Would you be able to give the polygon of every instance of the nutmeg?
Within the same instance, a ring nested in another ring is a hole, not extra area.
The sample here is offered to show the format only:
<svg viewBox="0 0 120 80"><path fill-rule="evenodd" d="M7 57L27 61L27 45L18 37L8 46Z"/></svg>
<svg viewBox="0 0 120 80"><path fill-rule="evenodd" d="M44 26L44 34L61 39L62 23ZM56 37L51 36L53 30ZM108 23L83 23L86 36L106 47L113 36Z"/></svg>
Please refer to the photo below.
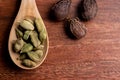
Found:
<svg viewBox="0 0 120 80"><path fill-rule="evenodd" d="M98 10L98 8L96 0L82 0L79 5L78 8L78 15L81 20L86 21L93 19L96 15Z"/></svg>
<svg viewBox="0 0 120 80"><path fill-rule="evenodd" d="M78 18L72 18L74 19L70 19L69 22L70 30L73 35L78 39L79 39L85 36L86 34L87 29L86 28L84 24L80 22Z"/></svg>
<svg viewBox="0 0 120 80"><path fill-rule="evenodd" d="M61 0L59 1L55 4L53 6L51 10L51 11L54 16L54 17L57 21L61 21L65 19L68 15L71 3L71 0Z"/></svg>

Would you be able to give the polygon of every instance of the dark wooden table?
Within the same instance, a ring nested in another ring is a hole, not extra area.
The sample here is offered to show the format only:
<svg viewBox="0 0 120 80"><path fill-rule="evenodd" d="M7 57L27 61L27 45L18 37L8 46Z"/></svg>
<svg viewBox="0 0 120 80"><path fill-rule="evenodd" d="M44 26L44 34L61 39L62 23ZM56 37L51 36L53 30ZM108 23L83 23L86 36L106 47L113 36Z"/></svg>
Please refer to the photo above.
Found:
<svg viewBox="0 0 120 80"><path fill-rule="evenodd" d="M79 40L74 40L70 38L66 35L65 28L63 25L63 22L56 22L52 21L48 18L48 14L49 10L53 3L54 3L58 0L36 0L39 11L45 23L49 36L50 46L48 55L46 59L43 64L39 67L33 70L27 71L28 70L23 70L17 67L10 59L7 46L9 34L12 24L19 9L20 4L20 0L0 0L0 80L120 80L120 0L97 0L98 6L99 8L97 16L92 20L88 22L84 23L87 25L88 32L87 30L87 35L83 38ZM72 17L76 17L76 11L75 9L79 3L80 0L72 0L71 11L71 15Z"/></svg>

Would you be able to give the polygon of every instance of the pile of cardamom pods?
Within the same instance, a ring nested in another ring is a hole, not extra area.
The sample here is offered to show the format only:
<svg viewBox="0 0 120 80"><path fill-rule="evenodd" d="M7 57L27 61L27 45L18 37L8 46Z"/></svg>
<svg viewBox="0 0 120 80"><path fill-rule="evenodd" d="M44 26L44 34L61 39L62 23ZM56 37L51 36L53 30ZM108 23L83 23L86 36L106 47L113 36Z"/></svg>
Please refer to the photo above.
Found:
<svg viewBox="0 0 120 80"><path fill-rule="evenodd" d="M15 30L17 38L18 39L14 42L13 46L13 50L17 53L19 54L19 56L18 60L20 60L22 65L26 66L27 67L35 67L37 64L41 59L44 54L43 55L44 51L44 42L46 39L47 35L46 31L43 26L45 25L41 23L41 19L37 18L33 20L29 18L27 18L23 20L19 23L19 25Z"/></svg>

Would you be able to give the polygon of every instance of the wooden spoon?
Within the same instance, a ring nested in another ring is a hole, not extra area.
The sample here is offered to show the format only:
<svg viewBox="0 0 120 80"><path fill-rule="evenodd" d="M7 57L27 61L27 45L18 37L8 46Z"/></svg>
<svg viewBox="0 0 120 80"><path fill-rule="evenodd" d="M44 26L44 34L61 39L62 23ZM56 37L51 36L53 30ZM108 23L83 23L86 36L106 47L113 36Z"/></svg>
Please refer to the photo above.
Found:
<svg viewBox="0 0 120 80"><path fill-rule="evenodd" d="M47 34L47 38L44 45L45 46L44 50L44 54L41 60L35 67L29 68L22 65L21 66L21 61L16 59L19 57L18 53L15 53L12 48L13 44L14 41L18 39L17 38L15 33L15 29L19 24L17 23L21 21L25 18L28 17L33 19L36 18L40 18L42 22L43 22L43 21L38 11L35 0L22 0L21 2L21 6L17 16L15 20L11 29L11 30L9 38L8 47L10 56L13 62L19 67L23 69L32 69L36 68L42 64L46 57L47 56L49 44L48 36ZM46 30L46 29L44 26L45 30Z"/></svg>

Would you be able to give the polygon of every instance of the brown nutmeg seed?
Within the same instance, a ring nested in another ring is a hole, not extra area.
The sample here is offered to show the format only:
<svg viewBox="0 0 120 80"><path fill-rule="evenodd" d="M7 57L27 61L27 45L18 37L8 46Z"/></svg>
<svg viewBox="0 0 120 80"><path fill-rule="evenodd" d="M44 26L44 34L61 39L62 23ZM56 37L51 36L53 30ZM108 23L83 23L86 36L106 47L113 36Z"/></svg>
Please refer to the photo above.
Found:
<svg viewBox="0 0 120 80"><path fill-rule="evenodd" d="M65 19L68 15L71 3L71 0L62 0L58 1L55 5L54 4L51 11L54 16L56 20L61 21Z"/></svg>
<svg viewBox="0 0 120 80"><path fill-rule="evenodd" d="M85 36L86 34L87 29L86 28L84 24L80 22L78 18L73 18L72 20L71 18L69 22L70 26L70 30L73 35L78 39L79 39Z"/></svg>
<svg viewBox="0 0 120 80"><path fill-rule="evenodd" d="M78 15L81 20L86 21L93 19L96 15L98 10L98 6L97 5L96 0L82 0L78 7Z"/></svg>

